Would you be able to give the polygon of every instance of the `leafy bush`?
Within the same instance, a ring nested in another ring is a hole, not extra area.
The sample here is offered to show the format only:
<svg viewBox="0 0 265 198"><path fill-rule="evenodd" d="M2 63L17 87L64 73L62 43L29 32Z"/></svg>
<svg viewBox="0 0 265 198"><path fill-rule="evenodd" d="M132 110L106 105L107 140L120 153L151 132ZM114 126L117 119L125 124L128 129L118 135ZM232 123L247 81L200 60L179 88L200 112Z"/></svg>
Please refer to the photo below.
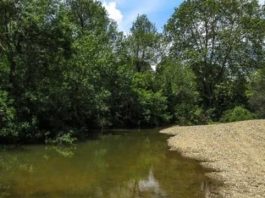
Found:
<svg viewBox="0 0 265 198"><path fill-rule="evenodd" d="M70 145L74 144L77 140L77 138L73 136L74 132L72 131L69 132L65 133L60 133L53 139L47 139L46 142L48 144L65 145Z"/></svg>
<svg viewBox="0 0 265 198"><path fill-rule="evenodd" d="M228 110L224 113L221 119L222 122L233 122L238 121L249 120L255 118L255 115L245 108L241 106L236 106L235 108Z"/></svg>
<svg viewBox="0 0 265 198"><path fill-rule="evenodd" d="M14 123L15 119L16 112L12 105L13 101L9 98L7 92L0 90L0 137L14 137L18 136L18 132L17 131Z"/></svg>
<svg viewBox="0 0 265 198"><path fill-rule="evenodd" d="M167 97L167 110L171 116L171 121L179 125L187 125L196 124L200 120L201 112L199 112L197 103L198 99L198 94L195 82L195 78L194 74L191 69L177 60L169 58L165 58L158 66L157 71L156 81L157 85L163 92L163 96Z"/></svg>
<svg viewBox="0 0 265 198"><path fill-rule="evenodd" d="M0 133L1 141L12 143L20 141L25 142L30 142L30 140L41 139L43 135L40 133L38 133L37 122L37 118L33 116L32 120L26 122L18 121L17 117L17 113L15 109L13 104L13 100L9 97L7 92L5 91L0 90Z"/></svg>
<svg viewBox="0 0 265 198"><path fill-rule="evenodd" d="M146 72L144 73L136 73L133 80L132 84L132 88L135 98L136 105L135 106L137 110L136 113L137 117L136 115L135 121L137 121L139 127L142 126L158 126L162 123L166 123L170 118L170 116L167 111L167 98L163 95L161 91L153 87L154 81L155 80L154 75L152 72Z"/></svg>
<svg viewBox="0 0 265 198"><path fill-rule="evenodd" d="M260 70L254 74L250 85L249 92L249 98L250 96L249 102L251 106L257 115L261 118L265 118L265 110L264 106L265 102L265 69L261 69L263 70Z"/></svg>

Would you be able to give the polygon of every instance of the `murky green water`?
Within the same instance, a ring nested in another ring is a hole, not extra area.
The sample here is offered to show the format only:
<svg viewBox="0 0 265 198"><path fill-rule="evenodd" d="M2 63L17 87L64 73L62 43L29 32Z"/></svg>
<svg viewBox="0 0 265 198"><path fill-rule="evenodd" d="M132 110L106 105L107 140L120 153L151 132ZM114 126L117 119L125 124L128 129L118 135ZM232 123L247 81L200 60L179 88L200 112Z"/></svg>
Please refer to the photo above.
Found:
<svg viewBox="0 0 265 198"><path fill-rule="evenodd" d="M206 180L203 174L203 170L193 161L181 158L177 153L168 151L166 142L167 136L160 135L155 131L151 131L123 132L121 131L111 135L104 135L97 139L81 143L71 148L67 148L48 146L26 146L14 149L2 149L0 152L0 197L48 197L46 198L69 197L114 198L183 198L203 197L203 190Z"/></svg>

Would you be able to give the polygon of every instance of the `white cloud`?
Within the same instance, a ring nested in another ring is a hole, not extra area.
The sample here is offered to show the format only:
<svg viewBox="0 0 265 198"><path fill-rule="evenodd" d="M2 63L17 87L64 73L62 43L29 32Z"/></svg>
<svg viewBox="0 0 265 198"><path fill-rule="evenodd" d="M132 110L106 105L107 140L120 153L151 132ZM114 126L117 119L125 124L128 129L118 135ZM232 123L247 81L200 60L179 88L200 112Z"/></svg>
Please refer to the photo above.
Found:
<svg viewBox="0 0 265 198"><path fill-rule="evenodd" d="M125 34L129 34L130 29L132 25L132 23L136 18L138 14L146 14L149 16L154 13L155 13L160 10L166 5L173 0L143 0L139 1L131 0L99 0L97 1L101 1L103 6L104 6L108 13L110 18L116 21L120 30L124 32Z"/></svg>
<svg viewBox="0 0 265 198"><path fill-rule="evenodd" d="M117 3L115 1L107 2L105 2L104 0L103 5L105 8L109 16L109 18L110 18L117 22L118 25L121 25L123 19L123 15L121 11L117 8Z"/></svg>

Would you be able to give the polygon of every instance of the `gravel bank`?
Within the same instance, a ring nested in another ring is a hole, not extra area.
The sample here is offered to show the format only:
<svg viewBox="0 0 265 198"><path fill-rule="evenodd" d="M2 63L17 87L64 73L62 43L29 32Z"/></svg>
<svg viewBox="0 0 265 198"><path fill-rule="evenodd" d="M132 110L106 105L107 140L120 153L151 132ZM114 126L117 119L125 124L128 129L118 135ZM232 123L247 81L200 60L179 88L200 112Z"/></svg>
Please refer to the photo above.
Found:
<svg viewBox="0 0 265 198"><path fill-rule="evenodd" d="M207 195L207 197L242 198L265 198L265 120L255 120L253 121L247 121L225 124L221 124L202 126L178 127L173 127L160 131L163 133L174 135L168 141L169 146L174 150L179 151L183 156L199 160L200 160L203 167L213 169L215 171L207 173L207 176L223 183L218 189L214 188Z"/></svg>

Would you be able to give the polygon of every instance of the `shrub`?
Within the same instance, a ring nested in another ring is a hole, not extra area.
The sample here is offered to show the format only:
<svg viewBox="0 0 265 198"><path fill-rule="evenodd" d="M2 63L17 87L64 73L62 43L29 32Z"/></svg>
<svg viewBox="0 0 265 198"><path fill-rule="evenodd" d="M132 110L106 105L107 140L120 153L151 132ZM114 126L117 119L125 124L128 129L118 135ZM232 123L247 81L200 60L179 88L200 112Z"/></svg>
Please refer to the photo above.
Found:
<svg viewBox="0 0 265 198"><path fill-rule="evenodd" d="M241 106L237 106L232 109L225 111L225 112L222 117L221 120L223 122L231 122L247 120L254 119L255 117L255 115L245 108Z"/></svg>
<svg viewBox="0 0 265 198"><path fill-rule="evenodd" d="M261 70L260 70L254 74L252 80L250 84L249 91L249 102L254 111L258 116L260 118L265 118L265 110L264 106L265 102L265 68Z"/></svg>
<svg viewBox="0 0 265 198"><path fill-rule="evenodd" d="M15 110L12 105L13 103L13 101L8 97L8 93L4 91L0 90L0 137L13 137L11 138L18 136L18 133L15 126L15 117L16 113Z"/></svg>
<svg viewBox="0 0 265 198"><path fill-rule="evenodd" d="M64 133L62 132L57 135L54 139L48 139L46 140L46 144L64 145L73 145L77 140L76 136L75 138L74 136L74 132L72 131L71 131Z"/></svg>

